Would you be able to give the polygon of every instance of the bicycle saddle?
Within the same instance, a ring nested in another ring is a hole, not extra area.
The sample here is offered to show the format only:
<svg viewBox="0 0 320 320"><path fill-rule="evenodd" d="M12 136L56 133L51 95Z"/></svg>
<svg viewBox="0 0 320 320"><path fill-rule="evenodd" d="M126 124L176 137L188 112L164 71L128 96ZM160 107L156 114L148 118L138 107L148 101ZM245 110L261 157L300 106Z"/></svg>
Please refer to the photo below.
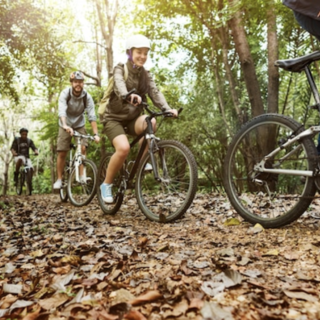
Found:
<svg viewBox="0 0 320 320"><path fill-rule="evenodd" d="M304 56L292 59L280 60L275 61L274 65L288 71L295 72L301 72L306 66L315 61L320 60L320 51L316 51L312 53Z"/></svg>

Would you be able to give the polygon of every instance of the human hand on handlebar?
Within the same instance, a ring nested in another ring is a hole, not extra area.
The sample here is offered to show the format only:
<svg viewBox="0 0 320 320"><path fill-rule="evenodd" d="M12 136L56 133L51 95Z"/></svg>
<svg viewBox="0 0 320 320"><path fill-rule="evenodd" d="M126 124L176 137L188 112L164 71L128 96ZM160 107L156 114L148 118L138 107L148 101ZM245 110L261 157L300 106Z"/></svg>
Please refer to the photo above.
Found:
<svg viewBox="0 0 320 320"><path fill-rule="evenodd" d="M142 99L139 95L132 93L134 94L132 94L128 97L128 101L133 105L136 106L140 104L141 104L142 100Z"/></svg>
<svg viewBox="0 0 320 320"><path fill-rule="evenodd" d="M100 139L100 137L96 134L95 133L94 138L95 143L99 143Z"/></svg>
<svg viewBox="0 0 320 320"><path fill-rule="evenodd" d="M174 109L171 109L167 111L171 113L172 113L173 117L178 117L178 110Z"/></svg>
<svg viewBox="0 0 320 320"><path fill-rule="evenodd" d="M64 126L63 129L71 135L69 136L73 136L74 134L74 132L72 128L68 126Z"/></svg>

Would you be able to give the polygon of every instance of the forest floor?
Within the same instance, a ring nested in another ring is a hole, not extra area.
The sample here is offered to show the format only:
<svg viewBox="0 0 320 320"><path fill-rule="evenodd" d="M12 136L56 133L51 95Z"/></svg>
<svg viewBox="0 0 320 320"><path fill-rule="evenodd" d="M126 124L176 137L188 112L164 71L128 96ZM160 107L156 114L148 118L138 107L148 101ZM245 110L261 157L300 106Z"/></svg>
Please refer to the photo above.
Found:
<svg viewBox="0 0 320 320"><path fill-rule="evenodd" d="M7 196L0 199L0 319L97 319L110 320L125 319L140 320L213 319L217 320L246 319L320 319L320 216L316 206L291 225L277 229L265 229L245 223L231 208L224 194L198 194L192 206L181 220L166 225L149 221L143 216L133 196L127 195L119 212L113 216L104 216L95 198L89 206L78 208L68 203L61 203L58 195Z"/></svg>

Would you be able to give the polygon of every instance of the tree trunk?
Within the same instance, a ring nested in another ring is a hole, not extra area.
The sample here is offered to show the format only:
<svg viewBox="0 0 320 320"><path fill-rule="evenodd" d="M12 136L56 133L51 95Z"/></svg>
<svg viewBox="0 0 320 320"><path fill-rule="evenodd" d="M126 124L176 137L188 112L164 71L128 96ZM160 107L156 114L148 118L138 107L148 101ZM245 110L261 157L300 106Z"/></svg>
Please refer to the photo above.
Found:
<svg viewBox="0 0 320 320"><path fill-rule="evenodd" d="M239 57L249 98L251 106L251 112L253 117L257 116L264 113L264 109L260 91L260 88L256 73L255 68L251 54L249 45L243 25L241 17L241 11L237 10L234 14L233 18L229 21L235 45L235 49ZM229 0L232 7L234 7L238 0Z"/></svg>
<svg viewBox="0 0 320 320"><path fill-rule="evenodd" d="M112 77L113 69L113 61L114 63L113 54L113 43L114 29L115 27L118 8L118 0L111 3L107 0L103 1L104 7L102 10L101 0L95 0L101 31L101 33L105 43L106 55L106 61L108 74L108 78ZM106 20L103 13L103 12L107 13L106 14ZM107 23L104 21L107 20Z"/></svg>
<svg viewBox="0 0 320 320"><path fill-rule="evenodd" d="M279 72L278 68L274 66L274 62L278 59L278 44L276 28L276 18L274 6L274 0L268 0L267 19L267 27L268 49L268 112L278 113L279 93Z"/></svg>

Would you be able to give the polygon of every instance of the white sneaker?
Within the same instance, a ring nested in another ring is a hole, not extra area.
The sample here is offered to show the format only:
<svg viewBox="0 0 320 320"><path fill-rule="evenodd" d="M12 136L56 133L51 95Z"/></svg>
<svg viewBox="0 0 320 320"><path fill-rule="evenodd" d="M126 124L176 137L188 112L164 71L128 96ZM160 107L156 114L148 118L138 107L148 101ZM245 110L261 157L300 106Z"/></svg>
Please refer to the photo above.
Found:
<svg viewBox="0 0 320 320"><path fill-rule="evenodd" d="M150 163L146 163L144 170L145 171L152 171L153 169L152 165Z"/></svg>
<svg viewBox="0 0 320 320"><path fill-rule="evenodd" d="M61 189L62 185L62 181L59 179L54 183L53 188L54 189Z"/></svg>
<svg viewBox="0 0 320 320"><path fill-rule="evenodd" d="M112 189L112 184L108 185L105 183L100 184L101 196L104 202L109 203L113 203L114 199L113 200Z"/></svg>
<svg viewBox="0 0 320 320"><path fill-rule="evenodd" d="M81 176L79 180L80 180L80 183L87 183L92 180L91 177L86 177L86 178L83 176Z"/></svg>

